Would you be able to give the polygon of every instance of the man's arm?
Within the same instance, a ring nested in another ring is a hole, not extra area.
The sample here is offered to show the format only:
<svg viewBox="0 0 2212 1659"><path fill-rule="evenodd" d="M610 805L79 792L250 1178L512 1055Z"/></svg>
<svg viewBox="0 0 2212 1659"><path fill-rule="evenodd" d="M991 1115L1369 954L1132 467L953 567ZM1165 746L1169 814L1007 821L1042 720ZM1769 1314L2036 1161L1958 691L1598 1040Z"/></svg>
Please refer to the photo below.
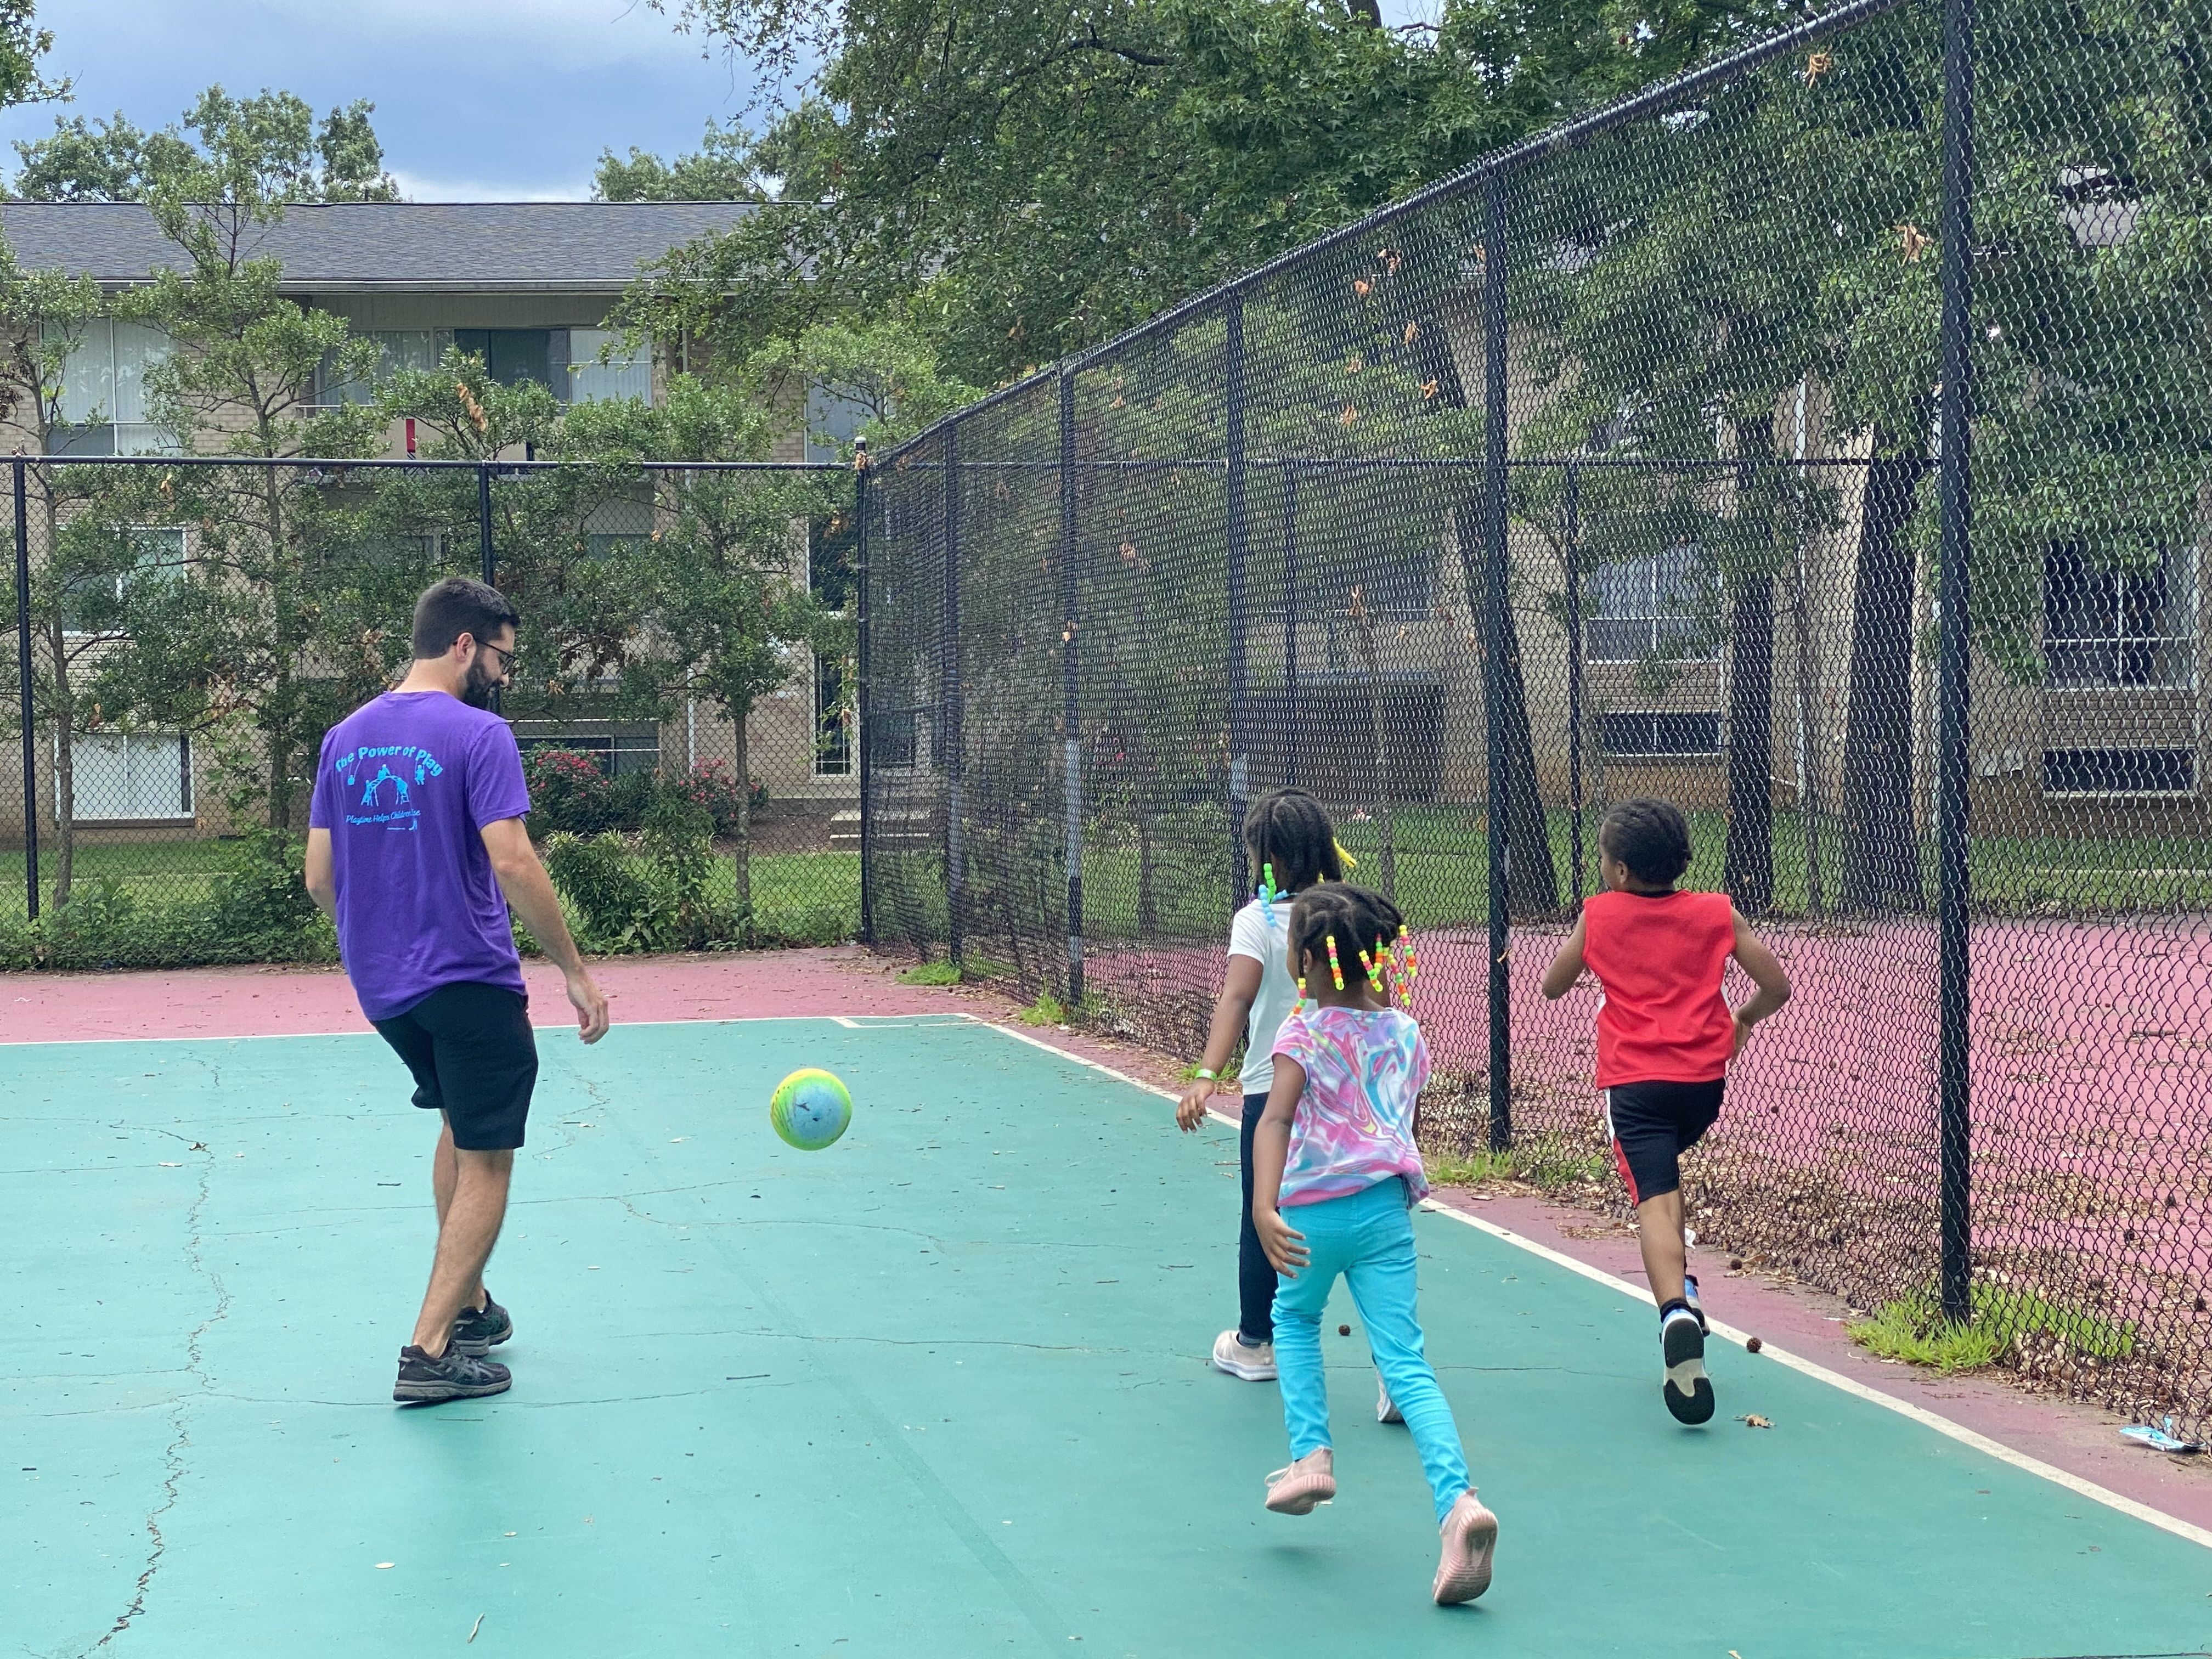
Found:
<svg viewBox="0 0 2212 1659"><path fill-rule="evenodd" d="M336 919L336 891L331 832L327 829L315 828L309 830L305 855L305 883L311 897L324 913Z"/></svg>
<svg viewBox="0 0 2212 1659"><path fill-rule="evenodd" d="M563 973L568 994L580 1018L580 1036L585 1043L596 1042L609 1029L609 1013L605 997L593 983L570 934L556 891L519 818L507 818L484 824L480 832L504 896L541 947Z"/></svg>

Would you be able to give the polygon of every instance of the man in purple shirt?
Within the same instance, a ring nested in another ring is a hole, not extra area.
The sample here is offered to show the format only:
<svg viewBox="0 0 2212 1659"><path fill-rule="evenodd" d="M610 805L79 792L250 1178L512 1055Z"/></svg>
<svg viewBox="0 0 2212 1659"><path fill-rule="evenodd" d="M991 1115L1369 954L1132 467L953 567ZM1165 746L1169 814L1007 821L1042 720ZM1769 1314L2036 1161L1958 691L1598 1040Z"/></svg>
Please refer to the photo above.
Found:
<svg viewBox="0 0 2212 1659"><path fill-rule="evenodd" d="M489 1298L482 1275L503 1222L514 1151L520 1146L538 1064L508 906L562 971L586 1044L607 1031L608 1007L573 944L556 893L525 831L528 793L513 730L488 708L495 690L507 683L517 615L504 597L484 583L453 577L428 589L414 610L412 668L398 686L356 711L325 736L314 781L307 860L307 887L337 925L342 958L364 1012L413 1073L415 1104L441 1114L432 1177L441 1230L432 1273L411 1344L401 1350L395 1400L426 1403L500 1393L512 1385L510 1370L485 1356L514 1329L507 1312Z"/></svg>

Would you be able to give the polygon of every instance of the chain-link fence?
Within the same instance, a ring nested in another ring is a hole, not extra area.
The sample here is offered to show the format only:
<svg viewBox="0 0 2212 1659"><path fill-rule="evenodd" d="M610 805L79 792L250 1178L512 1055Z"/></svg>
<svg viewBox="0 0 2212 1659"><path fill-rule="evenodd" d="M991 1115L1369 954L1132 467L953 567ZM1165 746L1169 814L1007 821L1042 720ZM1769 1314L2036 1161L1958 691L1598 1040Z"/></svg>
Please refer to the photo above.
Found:
<svg viewBox="0 0 2212 1659"><path fill-rule="evenodd" d="M2203 1130L2212 893L2198 562L2212 501L2212 98L2199 12L2149 0L2087 11L2044 0L1948 7L1863 0L1510 151L957 416L876 462L865 485L866 926L880 942L951 957L1178 1053L1198 1052L1232 908L1255 884L1235 833L1248 799L1284 783L1323 796L1359 869L1414 918L1419 1014L1441 1069L1425 1129L1443 1148L1550 1147L1566 1168L1594 1169L1593 993L1543 1004L1536 982L1596 874L1595 824L1609 802L1649 793L1684 805L1698 835L1693 884L1730 891L1788 961L1799 999L1752 1044L1690 1182L1700 1234L1917 1329L1969 1310L2014 1365L2081 1395L2205 1424L2212 1164Z"/></svg>
<svg viewBox="0 0 2212 1659"><path fill-rule="evenodd" d="M854 527L851 471L839 465L249 462L173 458L16 462L0 481L14 489L15 573L0 771L0 965L94 966L327 957L334 945L297 881L307 798L323 732L404 672L414 598L441 576L463 573L494 581L524 613L514 684L504 698L533 787L532 825L588 945L610 951L849 939L860 920L859 805L851 627Z"/></svg>

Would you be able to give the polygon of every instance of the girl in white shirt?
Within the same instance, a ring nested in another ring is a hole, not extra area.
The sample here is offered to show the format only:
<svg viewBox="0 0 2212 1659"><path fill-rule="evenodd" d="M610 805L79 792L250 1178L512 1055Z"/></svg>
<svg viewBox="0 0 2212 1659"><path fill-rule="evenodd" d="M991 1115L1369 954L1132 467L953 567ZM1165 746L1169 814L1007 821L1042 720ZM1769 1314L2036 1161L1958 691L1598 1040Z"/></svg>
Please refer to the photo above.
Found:
<svg viewBox="0 0 2212 1659"><path fill-rule="evenodd" d="M1341 882L1347 863L1321 803L1302 789L1269 791L1249 804L1242 830L1249 867L1258 884L1257 895L1232 918L1224 984L1216 1005L1204 1055L1178 1106L1177 1124L1188 1133L1203 1122L1209 1098L1230 1083L1227 1067L1241 1041L1244 1060L1236 1078L1244 1098L1240 1152L1243 1195L1239 1243L1239 1324L1221 1333L1212 1346L1212 1364L1228 1375L1256 1382L1276 1380L1272 1312L1278 1278L1261 1246L1252 1219L1254 1133L1273 1079L1273 1050L1279 1029L1299 999L1287 957L1287 929L1293 898L1321 881Z"/></svg>

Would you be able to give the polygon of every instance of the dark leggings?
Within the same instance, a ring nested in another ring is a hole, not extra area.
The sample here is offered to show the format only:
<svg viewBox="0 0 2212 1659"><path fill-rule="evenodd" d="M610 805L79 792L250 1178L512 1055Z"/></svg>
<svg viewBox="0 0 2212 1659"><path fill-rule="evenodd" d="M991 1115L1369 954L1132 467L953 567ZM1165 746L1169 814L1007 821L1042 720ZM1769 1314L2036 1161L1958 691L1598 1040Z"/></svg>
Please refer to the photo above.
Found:
<svg viewBox="0 0 2212 1659"><path fill-rule="evenodd" d="M1239 1240L1240 1334L1257 1344L1273 1341L1273 1307L1278 1285L1277 1273L1263 1251L1251 1216L1254 1185L1253 1149L1255 1132L1268 1097L1266 1092L1244 1095L1240 1140L1243 1201Z"/></svg>

